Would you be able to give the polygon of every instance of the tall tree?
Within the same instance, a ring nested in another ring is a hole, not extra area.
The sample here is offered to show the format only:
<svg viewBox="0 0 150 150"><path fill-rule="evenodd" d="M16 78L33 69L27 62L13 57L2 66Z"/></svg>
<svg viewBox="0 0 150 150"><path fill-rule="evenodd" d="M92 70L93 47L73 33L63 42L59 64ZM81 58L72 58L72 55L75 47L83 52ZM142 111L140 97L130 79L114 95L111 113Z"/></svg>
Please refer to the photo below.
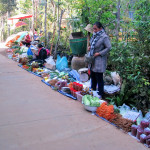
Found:
<svg viewBox="0 0 150 150"><path fill-rule="evenodd" d="M47 45L47 0L45 0L45 21L44 26L45 38L45 45Z"/></svg>
<svg viewBox="0 0 150 150"><path fill-rule="evenodd" d="M119 37L120 23L120 0L118 0L117 7L117 19L116 32L116 41L118 42Z"/></svg>

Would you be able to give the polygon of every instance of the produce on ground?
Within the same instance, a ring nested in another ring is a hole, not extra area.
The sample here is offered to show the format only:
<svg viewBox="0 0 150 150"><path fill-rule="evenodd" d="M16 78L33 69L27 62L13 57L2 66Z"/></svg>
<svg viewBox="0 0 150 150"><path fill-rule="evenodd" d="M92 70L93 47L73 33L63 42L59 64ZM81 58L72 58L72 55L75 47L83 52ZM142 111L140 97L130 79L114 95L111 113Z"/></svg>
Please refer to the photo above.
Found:
<svg viewBox="0 0 150 150"><path fill-rule="evenodd" d="M126 132L130 132L131 131L131 127L133 123L133 121L123 118L122 115L118 114L116 114L116 116L111 122L115 124L116 125L118 125L116 126L122 129Z"/></svg>
<svg viewBox="0 0 150 150"><path fill-rule="evenodd" d="M39 68L39 64L36 62L32 62L31 69L33 72L33 68Z"/></svg>
<svg viewBox="0 0 150 150"><path fill-rule="evenodd" d="M50 85L55 86L55 84L59 81L57 79L53 79L48 82Z"/></svg>
<svg viewBox="0 0 150 150"><path fill-rule="evenodd" d="M100 105L99 98L91 96L92 95L86 95L82 97L82 100L83 104L88 105L86 106L90 106L99 107Z"/></svg>
<svg viewBox="0 0 150 150"><path fill-rule="evenodd" d="M59 90L63 89L61 88L63 87L67 87L67 82L65 81L58 81L55 85L55 87Z"/></svg>
<svg viewBox="0 0 150 150"><path fill-rule="evenodd" d="M111 121L116 118L116 116L114 112L114 106L112 105L107 105L107 103L105 102L103 102L100 107L97 108L96 113L100 116L108 120L109 121Z"/></svg>
<svg viewBox="0 0 150 150"><path fill-rule="evenodd" d="M92 95L93 97L93 90L91 90L87 87L85 88L83 87L80 94L84 96L85 95Z"/></svg>
<svg viewBox="0 0 150 150"><path fill-rule="evenodd" d="M29 69L29 66L25 65L23 65L22 68L25 69Z"/></svg>
<svg viewBox="0 0 150 150"><path fill-rule="evenodd" d="M28 58L25 57L21 59L20 62L22 65L26 65L28 62Z"/></svg>

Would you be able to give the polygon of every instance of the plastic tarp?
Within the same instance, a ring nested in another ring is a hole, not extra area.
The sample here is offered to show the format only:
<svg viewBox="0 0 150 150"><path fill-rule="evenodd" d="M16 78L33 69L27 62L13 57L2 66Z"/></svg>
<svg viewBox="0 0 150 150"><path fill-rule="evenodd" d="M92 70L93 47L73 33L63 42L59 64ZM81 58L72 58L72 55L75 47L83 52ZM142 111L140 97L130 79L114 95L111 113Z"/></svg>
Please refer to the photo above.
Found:
<svg viewBox="0 0 150 150"><path fill-rule="evenodd" d="M69 72L69 75L76 79L78 81L80 81L80 77L79 73L75 70L73 70Z"/></svg>
<svg viewBox="0 0 150 150"><path fill-rule="evenodd" d="M23 32L19 38L18 38L16 42L21 42L21 41L25 36L25 34L26 36L28 32L24 32L24 34Z"/></svg>

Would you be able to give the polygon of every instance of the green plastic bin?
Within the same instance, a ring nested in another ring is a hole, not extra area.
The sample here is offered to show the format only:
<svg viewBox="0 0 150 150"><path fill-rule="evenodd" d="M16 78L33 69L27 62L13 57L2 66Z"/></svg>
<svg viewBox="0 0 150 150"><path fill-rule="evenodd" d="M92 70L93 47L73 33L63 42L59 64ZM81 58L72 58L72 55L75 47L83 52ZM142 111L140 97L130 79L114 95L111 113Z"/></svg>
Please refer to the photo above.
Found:
<svg viewBox="0 0 150 150"><path fill-rule="evenodd" d="M83 37L81 38L76 39L72 39L68 40L70 41L70 47L73 54L79 56L86 54L87 46L87 37Z"/></svg>

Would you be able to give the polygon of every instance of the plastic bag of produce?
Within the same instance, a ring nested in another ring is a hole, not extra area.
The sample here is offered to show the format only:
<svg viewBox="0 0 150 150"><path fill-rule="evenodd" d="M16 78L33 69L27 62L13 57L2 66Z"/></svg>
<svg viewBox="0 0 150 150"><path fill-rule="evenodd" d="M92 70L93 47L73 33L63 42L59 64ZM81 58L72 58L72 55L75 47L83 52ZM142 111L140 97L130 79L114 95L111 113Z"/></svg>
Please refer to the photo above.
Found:
<svg viewBox="0 0 150 150"><path fill-rule="evenodd" d="M141 119L140 125L143 130L148 127L149 127L149 123L147 119L143 119L142 121Z"/></svg>
<svg viewBox="0 0 150 150"><path fill-rule="evenodd" d="M144 129L144 134L148 136L149 134L150 136L150 128L148 127Z"/></svg>
<svg viewBox="0 0 150 150"><path fill-rule="evenodd" d="M145 119L147 119L150 123L150 112L148 112L147 114L146 112Z"/></svg>
<svg viewBox="0 0 150 150"><path fill-rule="evenodd" d="M78 81L80 81L80 77L79 73L75 70L73 70L69 72L69 75L76 79Z"/></svg>
<svg viewBox="0 0 150 150"><path fill-rule="evenodd" d="M66 55L65 57L64 55L61 59L59 55L58 54L56 64L56 69L58 69L60 71L65 70L63 69L68 68L68 63Z"/></svg>
<svg viewBox="0 0 150 150"><path fill-rule="evenodd" d="M51 56L46 59L45 60L46 62L45 67L51 69L51 70L55 70L56 69L56 65L55 61L54 61L52 56Z"/></svg>
<svg viewBox="0 0 150 150"><path fill-rule="evenodd" d="M61 59L60 55L57 55L56 67L57 66L58 66L59 63Z"/></svg>
<svg viewBox="0 0 150 150"><path fill-rule="evenodd" d="M131 111L135 112L139 112L138 111L136 107L133 107Z"/></svg>
<svg viewBox="0 0 150 150"><path fill-rule="evenodd" d="M45 60L48 64L55 65L56 65L55 60L54 62L53 56L51 56L46 59Z"/></svg>
<svg viewBox="0 0 150 150"><path fill-rule="evenodd" d="M139 110L140 115L139 116L137 119L137 125L140 125L141 120L143 120L143 115L141 110Z"/></svg>
<svg viewBox="0 0 150 150"><path fill-rule="evenodd" d="M93 96L99 98L101 98L100 94L99 96L98 93L100 91L93 91Z"/></svg>
<svg viewBox="0 0 150 150"><path fill-rule="evenodd" d="M124 104L122 106L118 107L120 111L120 114L123 115L127 112L130 111L130 107Z"/></svg>

